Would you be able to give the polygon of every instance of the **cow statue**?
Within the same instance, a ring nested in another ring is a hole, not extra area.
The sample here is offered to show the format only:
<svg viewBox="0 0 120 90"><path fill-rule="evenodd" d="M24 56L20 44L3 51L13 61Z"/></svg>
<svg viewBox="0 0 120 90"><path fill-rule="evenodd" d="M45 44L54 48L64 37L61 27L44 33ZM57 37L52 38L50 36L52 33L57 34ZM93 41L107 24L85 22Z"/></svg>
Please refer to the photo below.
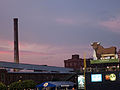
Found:
<svg viewBox="0 0 120 90"><path fill-rule="evenodd" d="M101 59L102 56L105 55L103 56L108 55L110 56L111 55L116 55L117 51L116 53L116 47L105 48L99 44L101 43L99 42L93 42L95 43L91 43L92 48L93 46L94 52L93 54L94 60Z"/></svg>

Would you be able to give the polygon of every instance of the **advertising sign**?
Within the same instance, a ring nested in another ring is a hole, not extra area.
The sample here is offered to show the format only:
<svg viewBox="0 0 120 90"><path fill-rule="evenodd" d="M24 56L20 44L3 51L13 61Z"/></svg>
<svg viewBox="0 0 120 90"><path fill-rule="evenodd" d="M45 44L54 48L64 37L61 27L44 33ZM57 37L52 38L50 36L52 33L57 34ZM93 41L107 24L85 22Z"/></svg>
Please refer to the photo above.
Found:
<svg viewBox="0 0 120 90"><path fill-rule="evenodd" d="M105 79L108 80L112 81L116 81L116 76L113 72L112 74L105 75Z"/></svg>
<svg viewBox="0 0 120 90"><path fill-rule="evenodd" d="M103 60L90 60L91 65L92 64L96 64L107 63L118 63L119 61L119 59L105 59Z"/></svg>
<svg viewBox="0 0 120 90"><path fill-rule="evenodd" d="M102 74L91 74L91 82L102 82Z"/></svg>
<svg viewBox="0 0 120 90"><path fill-rule="evenodd" d="M85 83L84 79L84 75L78 75L78 89L84 89L84 83Z"/></svg>

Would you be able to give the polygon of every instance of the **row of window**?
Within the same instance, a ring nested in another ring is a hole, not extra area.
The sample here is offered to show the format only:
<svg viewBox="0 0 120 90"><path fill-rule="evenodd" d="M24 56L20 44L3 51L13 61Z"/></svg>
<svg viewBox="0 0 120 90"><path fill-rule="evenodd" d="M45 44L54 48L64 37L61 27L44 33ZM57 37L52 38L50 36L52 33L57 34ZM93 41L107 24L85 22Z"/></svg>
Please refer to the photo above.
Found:
<svg viewBox="0 0 120 90"><path fill-rule="evenodd" d="M79 63L73 62L75 63L72 62L70 63L65 63L66 65L66 67L70 67L79 66L83 66L83 62Z"/></svg>

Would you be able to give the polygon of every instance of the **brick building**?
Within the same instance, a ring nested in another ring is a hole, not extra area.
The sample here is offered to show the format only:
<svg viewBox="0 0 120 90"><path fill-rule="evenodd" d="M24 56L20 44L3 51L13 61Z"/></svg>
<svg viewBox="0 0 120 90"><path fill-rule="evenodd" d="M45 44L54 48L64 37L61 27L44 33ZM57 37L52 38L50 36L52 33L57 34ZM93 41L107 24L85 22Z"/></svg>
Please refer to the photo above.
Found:
<svg viewBox="0 0 120 90"><path fill-rule="evenodd" d="M76 54L71 56L73 57L72 58L67 60L64 60L64 66L67 68L73 68L75 70L83 70L84 66L84 59L78 57L80 56ZM90 67L90 59L86 59L86 63L87 67Z"/></svg>

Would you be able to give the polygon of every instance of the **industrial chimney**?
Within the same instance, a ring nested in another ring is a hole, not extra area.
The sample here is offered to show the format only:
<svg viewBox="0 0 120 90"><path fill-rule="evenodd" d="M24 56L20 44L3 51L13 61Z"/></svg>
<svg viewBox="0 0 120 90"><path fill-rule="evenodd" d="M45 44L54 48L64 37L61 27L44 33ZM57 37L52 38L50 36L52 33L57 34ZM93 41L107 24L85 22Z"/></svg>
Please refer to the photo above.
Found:
<svg viewBox="0 0 120 90"><path fill-rule="evenodd" d="M14 61L15 63L19 63L19 51L18 38L18 18L14 18Z"/></svg>

